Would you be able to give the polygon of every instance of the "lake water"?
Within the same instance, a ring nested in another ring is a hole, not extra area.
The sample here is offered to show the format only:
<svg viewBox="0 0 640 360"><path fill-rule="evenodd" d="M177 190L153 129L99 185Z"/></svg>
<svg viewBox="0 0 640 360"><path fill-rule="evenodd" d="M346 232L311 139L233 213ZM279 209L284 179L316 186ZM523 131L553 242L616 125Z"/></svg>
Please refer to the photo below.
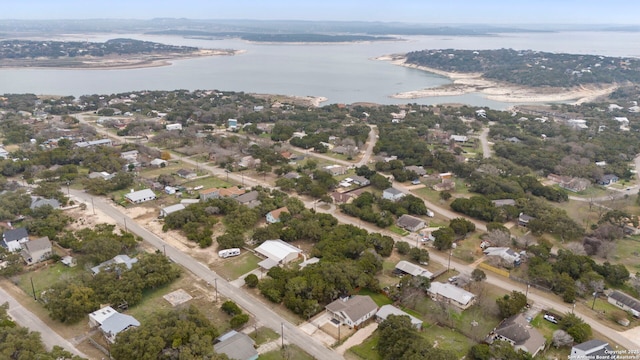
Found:
<svg viewBox="0 0 640 360"><path fill-rule="evenodd" d="M538 50L542 51L640 57L640 37L638 33L616 32L561 32L557 33L523 33L476 37L415 36L403 41L342 44L262 44L233 40L184 39L179 37L132 34L88 36L80 40L101 41L117 37L126 37L178 45L245 50L243 54L233 56L207 57L175 61L169 66L151 68L98 70L74 69L0 69L0 93L27 93L61 95L106 94L138 90L210 89L305 96L322 96L329 99L327 103L371 102L385 104L417 103L421 104L458 103L502 109L515 104L489 100L478 94L405 100L389 98L394 93L433 87L449 83L448 79L422 71L393 65L388 62L371 60L380 55L427 49L489 49L506 48ZM78 36L73 36L62 40L78 40Z"/></svg>

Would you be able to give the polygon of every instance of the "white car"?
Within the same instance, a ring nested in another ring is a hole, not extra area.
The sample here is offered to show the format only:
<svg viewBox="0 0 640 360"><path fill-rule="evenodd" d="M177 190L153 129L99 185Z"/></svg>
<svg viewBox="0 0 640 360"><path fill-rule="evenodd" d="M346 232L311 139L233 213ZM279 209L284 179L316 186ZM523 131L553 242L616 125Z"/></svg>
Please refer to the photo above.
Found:
<svg viewBox="0 0 640 360"><path fill-rule="evenodd" d="M559 323L558 322L554 316L547 314L546 314L542 317L546 320L555 324Z"/></svg>

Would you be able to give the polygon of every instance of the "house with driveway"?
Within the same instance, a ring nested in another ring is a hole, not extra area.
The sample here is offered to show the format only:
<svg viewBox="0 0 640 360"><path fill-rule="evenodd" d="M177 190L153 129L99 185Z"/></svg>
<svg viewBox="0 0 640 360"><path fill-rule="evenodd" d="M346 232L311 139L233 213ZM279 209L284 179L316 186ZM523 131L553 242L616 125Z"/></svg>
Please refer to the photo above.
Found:
<svg viewBox="0 0 640 360"><path fill-rule="evenodd" d="M387 319L390 315L401 316L408 316L411 322L412 326L419 330L421 330L423 323L423 321L411 315L392 305L388 304L381 307L376 314L377 321L381 322Z"/></svg>
<svg viewBox="0 0 640 360"><path fill-rule="evenodd" d="M214 343L214 349L216 353L228 355L226 356L230 359L237 360L258 360L259 355L255 347L255 343L253 339L244 333L232 330L217 338Z"/></svg>
<svg viewBox="0 0 640 360"><path fill-rule="evenodd" d="M132 327L139 327L141 323L132 316L119 313L109 306L108 306L89 314L89 324L90 328L98 327L107 340L111 343L115 343L116 337L118 334Z"/></svg>
<svg viewBox="0 0 640 360"><path fill-rule="evenodd" d="M332 318L342 324L348 325L351 328L356 328L356 329L366 321L374 316L378 310L377 304L368 296L355 295L350 297L339 298L326 306L325 308Z"/></svg>
<svg viewBox="0 0 640 360"><path fill-rule="evenodd" d="M521 313L503 320L487 337L486 342L490 344L498 340L504 341L509 343L517 350L522 350L528 353L534 358L539 352L545 348L546 341L540 332L529 324L524 315Z"/></svg>
<svg viewBox="0 0 640 360"><path fill-rule="evenodd" d="M608 298L608 302L632 314L634 317L639 318L640 316L640 301L622 292L615 290L609 294Z"/></svg>
<svg viewBox="0 0 640 360"><path fill-rule="evenodd" d="M450 304L464 310L471 306L475 301L475 295L463 289L448 283L432 282L427 292L433 300Z"/></svg>
<svg viewBox="0 0 640 360"><path fill-rule="evenodd" d="M132 203L137 204L153 200L157 199L156 198L156 196L154 192L150 189L142 189L144 190L135 191L125 194L124 196L126 200Z"/></svg>
<svg viewBox="0 0 640 360"><path fill-rule="evenodd" d="M41 238L29 241L22 244L21 243L23 250L21 251L21 255L27 264L27 265L31 265L45 260L52 256L52 246L51 242L47 236Z"/></svg>
<svg viewBox="0 0 640 360"><path fill-rule="evenodd" d="M22 251L22 244L29 241L28 233L25 227L20 228L7 230L3 231L3 238L1 243L0 241L0 245L5 248L9 251L13 252Z"/></svg>
<svg viewBox="0 0 640 360"><path fill-rule="evenodd" d="M419 218L410 215L404 214L396 221L397 226L402 228L408 231L416 232L425 227L426 227L425 221Z"/></svg>
<svg viewBox="0 0 640 360"><path fill-rule="evenodd" d="M403 198L405 194L399 190L392 187L384 190L382 195L383 199L386 199L394 202L398 201Z"/></svg>

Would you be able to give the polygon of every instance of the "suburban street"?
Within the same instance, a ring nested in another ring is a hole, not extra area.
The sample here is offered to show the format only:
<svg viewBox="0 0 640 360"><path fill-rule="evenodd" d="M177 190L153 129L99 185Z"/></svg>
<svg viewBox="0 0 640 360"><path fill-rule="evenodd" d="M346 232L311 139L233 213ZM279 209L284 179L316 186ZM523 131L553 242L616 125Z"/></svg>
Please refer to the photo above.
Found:
<svg viewBox="0 0 640 360"><path fill-rule="evenodd" d="M219 291L233 300L253 314L264 324L279 333L281 323L285 323L285 338L304 349L319 359L334 359L339 356L296 328L262 304L250 302L243 295L243 291L232 286L202 264L166 244L158 237L138 225L131 219L127 218L127 224L131 230L159 249L166 245L167 255L206 281L212 283L218 278ZM575 309L558 299L551 298L552 295L531 288L527 295L537 306L564 312L573 310L597 331L611 337L615 334L615 340L622 346L628 349L640 349L640 338L634 341L623 336L600 322L590 315ZM262 186L271 188L271 186L255 179L244 176L240 173L227 173L224 169L200 163L192 159L172 154L173 158L207 171L221 178L228 178L245 186ZM408 241L406 239L376 226L345 215L336 210L332 204L327 211L319 208L316 211L330 213L341 222L364 228L371 232L379 232L390 236L396 241ZM487 272L487 282L508 291L515 290L526 292L525 285L497 275ZM474 223L478 230L486 231L485 224L425 200L428 208L448 219L463 217ZM475 267L456 261L455 257L451 259L445 256L430 250L431 260L444 264L451 263L451 267L462 273L470 274ZM100 198L95 204L108 215L121 225L126 216ZM325 155L312 153L308 155L344 165L353 163L334 159ZM372 127L367 144L367 151L372 150L375 144L375 133ZM109 133L105 128L95 127L99 132L122 142L127 140ZM412 191L403 184L393 181L393 186L409 195ZM86 202L90 202L90 195L82 192L72 191ZM308 208L315 208L316 200L303 200ZM408 240L411 246L417 245ZM640 163L640 156L635 160ZM489 134L486 128L483 132Z"/></svg>
<svg viewBox="0 0 640 360"><path fill-rule="evenodd" d="M3 289L0 286L0 304L7 302L9 305L8 314L14 321L22 326L27 328L31 331L39 332L42 340L47 349L51 350L56 345L61 347L75 355L87 358L87 356L81 352L72 344L54 331L39 318L31 312L22 306L19 302Z"/></svg>
<svg viewBox="0 0 640 360"><path fill-rule="evenodd" d="M284 335L285 341L296 345L317 359L322 360L330 360L339 359L343 357L320 343L310 336L300 330L293 324L285 320L263 303L255 301L242 290L230 285L228 281L212 271L205 265L173 247L151 232L139 225L107 200L101 197L93 197L93 205L106 215L110 217L118 224L123 227L125 222L128 230L143 238L145 242L166 253L169 258L212 286L212 292L216 285L219 293L232 300L252 314L261 323L280 334L282 324L284 324ZM81 191L71 189L69 193L88 204L92 203L92 196Z"/></svg>

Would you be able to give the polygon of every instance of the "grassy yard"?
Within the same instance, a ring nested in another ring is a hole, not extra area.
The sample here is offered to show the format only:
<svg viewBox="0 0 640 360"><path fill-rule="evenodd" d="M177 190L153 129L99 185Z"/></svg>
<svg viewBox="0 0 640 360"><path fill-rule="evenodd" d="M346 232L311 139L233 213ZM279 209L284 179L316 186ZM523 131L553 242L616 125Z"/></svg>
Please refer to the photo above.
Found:
<svg viewBox="0 0 640 360"><path fill-rule="evenodd" d="M280 338L279 334L271 329L264 327L260 327L255 331L250 333L249 335L255 342L258 346L275 340Z"/></svg>
<svg viewBox="0 0 640 360"><path fill-rule="evenodd" d="M441 349L450 351L456 354L457 358L463 358L471 347L476 344L475 342L459 332L451 329L429 324L423 328L421 335L433 345Z"/></svg>
<svg viewBox="0 0 640 360"><path fill-rule="evenodd" d="M481 232L474 232L471 236L461 241L457 242L457 247L453 251L453 257L466 262L471 263L477 259L483 256L483 254L480 248L481 238L480 240Z"/></svg>
<svg viewBox="0 0 640 360"><path fill-rule="evenodd" d="M194 180L187 181L181 184L183 186L189 188L189 187L193 188L194 187L201 186L205 189L212 188L224 188L233 186L233 184L214 176L209 176Z"/></svg>
<svg viewBox="0 0 640 360"><path fill-rule="evenodd" d="M140 171L140 175L146 178L156 178L160 175L165 174L171 174L185 167L180 161L170 160L167 166L163 168L164 167L152 168L147 168L144 170Z"/></svg>
<svg viewBox="0 0 640 360"><path fill-rule="evenodd" d="M633 237L629 237L615 241L616 247L612 257L613 262L622 264L626 266L630 273L634 274L640 271L640 239L637 236Z"/></svg>
<svg viewBox="0 0 640 360"><path fill-rule="evenodd" d="M260 261L260 258L247 251L239 256L233 257L219 261L214 265L210 266L212 270L219 274L224 278L229 279L236 279L245 274L257 268Z"/></svg>
<svg viewBox="0 0 640 360"><path fill-rule="evenodd" d="M370 360L382 360L378 353L377 349L379 338L377 331L369 338L360 344L350 348L345 355L354 355L355 359Z"/></svg>
<svg viewBox="0 0 640 360"><path fill-rule="evenodd" d="M394 224L395 225L391 225L388 229L389 230L392 232L401 236L405 236L410 234L410 232L403 229Z"/></svg>
<svg viewBox="0 0 640 360"><path fill-rule="evenodd" d="M30 282L33 281L33 287L35 290L37 297L40 297L40 293L58 282L74 278L86 271L80 266L72 267L68 267L59 262L22 275L21 275L18 281L18 286L27 294L33 294L33 290Z"/></svg>
<svg viewBox="0 0 640 360"><path fill-rule="evenodd" d="M286 345L284 350L276 350L263 354L258 357L259 360L313 360L314 358L305 352L300 348L294 345Z"/></svg>
<svg viewBox="0 0 640 360"><path fill-rule="evenodd" d="M370 296L379 307L393 303L393 301L383 294L378 292L374 292L368 289L363 289L358 292L358 295Z"/></svg>

